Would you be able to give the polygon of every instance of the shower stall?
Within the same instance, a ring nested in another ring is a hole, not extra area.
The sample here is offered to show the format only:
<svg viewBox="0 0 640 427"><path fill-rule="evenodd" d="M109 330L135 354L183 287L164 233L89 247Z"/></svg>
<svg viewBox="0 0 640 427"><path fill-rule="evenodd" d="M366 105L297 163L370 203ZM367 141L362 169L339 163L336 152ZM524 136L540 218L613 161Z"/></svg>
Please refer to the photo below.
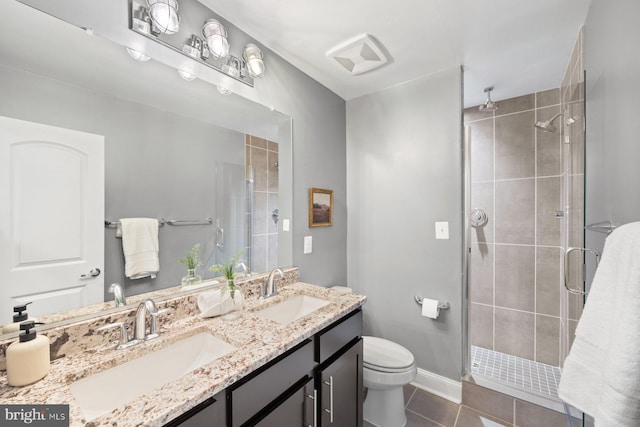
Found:
<svg viewBox="0 0 640 427"><path fill-rule="evenodd" d="M584 258L592 255L584 249L584 140L584 79L581 32L560 87L491 103L493 108L482 105L464 110L467 227L466 234L467 260L468 354L466 369L476 383L527 401L561 411L563 406L556 395L563 361L567 354L584 302Z"/></svg>

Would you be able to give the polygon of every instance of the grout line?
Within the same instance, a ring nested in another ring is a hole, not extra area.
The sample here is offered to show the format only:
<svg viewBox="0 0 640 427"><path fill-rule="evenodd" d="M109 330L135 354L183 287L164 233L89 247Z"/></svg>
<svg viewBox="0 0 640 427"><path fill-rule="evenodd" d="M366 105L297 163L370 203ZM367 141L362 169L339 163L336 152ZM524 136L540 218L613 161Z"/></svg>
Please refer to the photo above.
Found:
<svg viewBox="0 0 640 427"><path fill-rule="evenodd" d="M425 419L441 427L447 427L443 425L421 414L409 409L406 410L406 411Z"/></svg>
<svg viewBox="0 0 640 427"><path fill-rule="evenodd" d="M456 427L458 422L459 417L461 412L462 404L459 404L458 406L458 410L456 414L456 418L455 418L453 427ZM462 427L464 426L459 426Z"/></svg>
<svg viewBox="0 0 640 427"><path fill-rule="evenodd" d="M411 386L415 388L414 389L410 396L405 405L405 410L409 405L409 404L413 398L417 390L417 387L413 386Z"/></svg>

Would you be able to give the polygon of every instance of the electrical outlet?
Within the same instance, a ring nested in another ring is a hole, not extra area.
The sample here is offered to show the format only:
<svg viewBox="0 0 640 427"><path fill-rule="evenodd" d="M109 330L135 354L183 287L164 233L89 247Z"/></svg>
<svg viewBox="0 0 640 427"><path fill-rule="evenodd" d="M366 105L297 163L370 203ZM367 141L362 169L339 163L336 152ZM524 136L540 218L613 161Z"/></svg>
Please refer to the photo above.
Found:
<svg viewBox="0 0 640 427"><path fill-rule="evenodd" d="M435 231L436 239L449 239L449 233L448 222L435 222Z"/></svg>
<svg viewBox="0 0 640 427"><path fill-rule="evenodd" d="M305 236L304 239L304 247L303 252L304 254L308 254L312 253L312 236Z"/></svg>

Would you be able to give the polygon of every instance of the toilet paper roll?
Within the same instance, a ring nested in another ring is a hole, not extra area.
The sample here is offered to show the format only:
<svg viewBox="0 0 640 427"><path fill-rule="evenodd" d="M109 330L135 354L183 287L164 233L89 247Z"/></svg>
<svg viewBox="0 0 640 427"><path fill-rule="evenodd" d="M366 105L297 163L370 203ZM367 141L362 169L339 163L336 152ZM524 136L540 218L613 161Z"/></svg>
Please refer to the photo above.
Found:
<svg viewBox="0 0 640 427"><path fill-rule="evenodd" d="M422 302L422 316L424 316L432 319L436 319L439 314L438 304L439 304L438 300L424 298Z"/></svg>

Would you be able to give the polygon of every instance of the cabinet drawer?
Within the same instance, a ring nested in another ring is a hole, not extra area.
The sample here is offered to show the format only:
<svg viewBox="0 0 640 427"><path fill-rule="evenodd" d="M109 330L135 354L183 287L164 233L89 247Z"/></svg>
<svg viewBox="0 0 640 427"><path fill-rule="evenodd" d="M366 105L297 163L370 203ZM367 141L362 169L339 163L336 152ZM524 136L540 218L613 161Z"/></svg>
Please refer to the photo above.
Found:
<svg viewBox="0 0 640 427"><path fill-rule="evenodd" d="M361 337L363 328L362 311L358 309L333 325L316 335L315 352L315 359L317 363L322 363L354 339Z"/></svg>
<svg viewBox="0 0 640 427"><path fill-rule="evenodd" d="M310 400L307 396L314 396L313 379L310 379L293 392L271 412L255 424L256 427L274 427L297 426L316 426L317 422L314 419L314 411L315 399Z"/></svg>
<svg viewBox="0 0 640 427"><path fill-rule="evenodd" d="M306 375L310 375L315 365L313 358L313 344L312 340L307 340L279 359L267 365L257 373L242 381L237 387L233 386L228 395L230 403L231 427L240 426L255 415Z"/></svg>
<svg viewBox="0 0 640 427"><path fill-rule="evenodd" d="M225 424L225 391L223 391L210 398L183 414L165 425L164 427L223 427Z"/></svg>

